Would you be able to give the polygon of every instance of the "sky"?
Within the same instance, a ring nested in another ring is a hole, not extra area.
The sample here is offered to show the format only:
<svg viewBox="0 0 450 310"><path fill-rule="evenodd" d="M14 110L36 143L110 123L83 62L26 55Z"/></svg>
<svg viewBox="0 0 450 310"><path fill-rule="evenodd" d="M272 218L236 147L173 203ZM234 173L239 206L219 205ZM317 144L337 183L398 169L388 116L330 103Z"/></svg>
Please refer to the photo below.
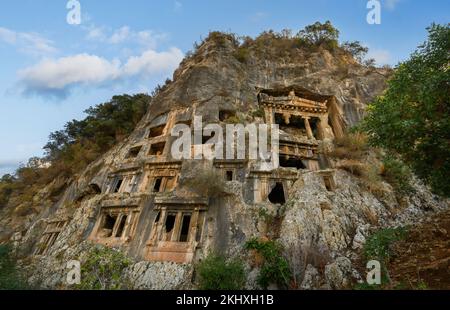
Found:
<svg viewBox="0 0 450 310"><path fill-rule="evenodd" d="M244 35L255 36L265 30L292 29L294 33L313 22L330 20L340 31L340 41L359 41L371 49L368 56L375 59L379 65L389 64L394 66L400 61L404 61L427 36L426 28L433 22L442 24L450 22L450 0L381 0L381 24L369 24L366 19L369 10L367 6L369 0L162 0L79 0L81 16L80 24L68 24L67 16L71 11L73 0L3 0L0 9L0 174L13 173L18 166L27 162L30 157L43 155L43 148L51 132L62 129L67 121L84 118L83 111L91 106L108 101L115 94L151 92L155 86L170 77L186 53L192 49L194 42L199 42L214 30L226 31Z"/></svg>

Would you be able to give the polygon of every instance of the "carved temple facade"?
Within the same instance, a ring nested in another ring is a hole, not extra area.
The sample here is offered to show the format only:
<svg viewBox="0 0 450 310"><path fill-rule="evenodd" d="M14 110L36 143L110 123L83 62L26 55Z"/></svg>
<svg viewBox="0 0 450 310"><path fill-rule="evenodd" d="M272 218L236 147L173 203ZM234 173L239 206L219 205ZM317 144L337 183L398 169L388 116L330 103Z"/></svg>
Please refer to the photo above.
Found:
<svg viewBox="0 0 450 310"><path fill-rule="evenodd" d="M157 116L148 121L141 140L129 146L121 155L120 164L113 169L102 184L92 183L90 188L95 188L94 195L101 195L88 239L94 242L113 247L121 247L128 250L134 256L151 261L169 261L177 263L187 263L194 260L197 252L221 230L216 227L220 224L220 205L212 205L209 197L187 196L180 189L181 181L185 175L198 169L198 164L188 160L176 160L171 157L170 149L173 138L170 134L172 128L178 124L192 125L193 116L199 112L192 108L170 110ZM302 88L291 87L283 89L259 89L257 97L260 109L264 111L264 122L268 124L278 124L280 129L280 144L279 155L281 167L290 169L277 169L273 171L263 171L255 169L248 160L212 160L208 167L216 170L225 182L239 182L243 184L244 191L243 195L247 203L257 204L263 202L282 205L288 200L288 190L303 171L316 171L322 175L326 189L332 191L335 187L332 170L327 170L320 161L319 144L324 140L331 140L344 134L345 124L339 107L334 97L315 94ZM44 255L52 245L67 222L60 220L49 222L36 255ZM217 107L215 119L224 125L230 117L235 116L236 111Z"/></svg>

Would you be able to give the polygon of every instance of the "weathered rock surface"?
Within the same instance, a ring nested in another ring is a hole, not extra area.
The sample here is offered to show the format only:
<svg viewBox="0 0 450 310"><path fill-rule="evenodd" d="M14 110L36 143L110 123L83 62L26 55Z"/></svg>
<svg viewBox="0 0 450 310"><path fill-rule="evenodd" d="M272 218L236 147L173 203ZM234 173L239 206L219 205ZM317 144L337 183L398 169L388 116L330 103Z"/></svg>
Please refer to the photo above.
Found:
<svg viewBox="0 0 450 310"><path fill-rule="evenodd" d="M14 232L12 239L18 252L25 258L22 262L29 274L29 282L43 288L67 288L65 281L67 260L78 259L82 261L85 254L94 244L87 240L92 233L104 201L118 201L128 205L135 200L146 206L153 196L146 192L114 194L104 192L111 187L109 176L117 171L125 171L146 165L145 159L139 158L134 161L124 160L131 146L141 142L147 131L147 125L158 115L176 109L193 109L208 122L217 121L219 109L232 109L246 122L261 122L260 118L251 116L250 112L258 109L257 93L259 88L272 89L296 85L320 94L335 96L344 112L345 121L348 126L356 124L361 118L368 103L384 89L389 70L363 67L347 55L340 54L334 55L323 49L316 51L297 50L295 56L269 57L253 54L245 64L233 57L235 49L229 42L220 47L213 42L205 42L195 55L185 60L174 74L174 81L152 103L147 114L130 137L112 149L72 180L59 201L51 204L42 197L42 209L37 217L30 217L21 232ZM245 262L248 254L244 249L245 242L253 237L275 237L284 245L296 279L302 289L328 288L335 289L345 288L364 276L357 273L352 265L367 236L375 227L411 224L428 215L448 207L447 203L432 194L418 182L414 185L416 192L399 203L390 185L384 184L387 193L380 199L360 185L357 178L342 170L334 170L334 180L337 186L333 191L328 191L319 172L305 170L298 173L297 180L287 189L288 197L282 213L279 207L268 202L254 203L248 200L249 185L242 181L248 176L243 168L235 181L227 182L227 188L224 195L210 200L203 231L204 236L201 248L195 248L197 260L213 250L227 255L241 257ZM147 262L142 249L146 247L156 215L150 207L148 213L141 212L133 240L116 246L125 250L136 261L123 272L123 281L133 289L171 289L194 288L194 263ZM60 217L68 220L55 241L43 255L33 257L46 226L46 220ZM271 214L283 214L276 231L268 226L261 214L262 209ZM256 280L257 268L251 268L246 262L248 271L247 288L257 288ZM88 190L92 184L98 185L102 193L93 193ZM187 164L182 167L195 173L196 168ZM6 228L7 219L1 219Z"/></svg>

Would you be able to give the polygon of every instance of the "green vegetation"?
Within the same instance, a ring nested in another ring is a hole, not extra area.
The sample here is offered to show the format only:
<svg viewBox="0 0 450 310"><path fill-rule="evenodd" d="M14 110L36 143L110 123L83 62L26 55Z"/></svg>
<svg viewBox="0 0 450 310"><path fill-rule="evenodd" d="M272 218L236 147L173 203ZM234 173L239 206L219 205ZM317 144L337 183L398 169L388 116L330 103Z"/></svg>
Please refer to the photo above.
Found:
<svg viewBox="0 0 450 310"><path fill-rule="evenodd" d="M11 246L7 245L0 245L0 290L16 290L27 289L27 285L17 269L15 260L12 256L11 251Z"/></svg>
<svg viewBox="0 0 450 310"><path fill-rule="evenodd" d="M391 281L389 276L388 265L389 260L392 254L392 245L396 242L405 239L408 232L406 228L402 227L397 228L387 228L379 230L368 238L363 248L363 255L366 260L376 260L380 262L381 266L381 285L370 285L365 283L356 285L354 289L366 290L371 289L389 288Z"/></svg>
<svg viewBox="0 0 450 310"><path fill-rule="evenodd" d="M210 254L196 266L199 277L198 288L204 290L239 290L244 288L246 276L245 277L244 267L241 261L237 259L227 259L222 256L214 254Z"/></svg>
<svg viewBox="0 0 450 310"><path fill-rule="evenodd" d="M338 41L339 35L339 31L332 25L330 21L327 21L324 23L317 22L311 25L306 26L305 29L299 32L298 37L306 42L311 45L320 46L325 46L331 50L336 48L339 46Z"/></svg>
<svg viewBox="0 0 450 310"><path fill-rule="evenodd" d="M261 241L255 238L250 240L246 243L246 250L254 250L262 256L263 261L257 281L260 286L266 289L271 283L275 283L282 288L287 288L292 277L288 261L283 257L282 252L283 248L278 242L270 240L268 241Z"/></svg>
<svg viewBox="0 0 450 310"><path fill-rule="evenodd" d="M375 146L383 147L393 154L398 154L405 163L412 168L415 174L429 184L436 193L446 196L450 196L450 183L448 179L450 172L450 146L449 142L450 122L450 94L449 90L450 76L450 24L444 25L433 25L428 28L429 34L428 41L423 44L411 55L410 59L398 65L393 76L390 80L386 92L375 100L368 110L368 114L361 127L368 135L370 143Z"/></svg>
<svg viewBox="0 0 450 310"><path fill-rule="evenodd" d="M211 42L220 48L226 48L227 46L234 49L232 53L235 59L242 63L248 63L249 59L254 55L265 57L275 57L294 56L301 55L298 49L305 49L311 51L317 51L323 49L333 52L339 51L350 54L362 64L368 51L367 47L363 47L359 41L339 43L339 30L334 27L329 20L323 23L319 22L307 26L296 33L289 29L285 29L279 32L271 30L265 31L254 38L247 36L239 36L233 33L228 33L213 31L200 43L195 43L193 51L187 53L187 59L194 57L199 57L197 53L206 43ZM374 66L373 61L367 64Z"/></svg>
<svg viewBox="0 0 450 310"><path fill-rule="evenodd" d="M8 205L14 208L23 203L30 203L39 189L60 177L69 177L83 170L89 164L108 150L114 145L128 136L134 129L136 125L147 111L147 107L152 97L144 94L115 96L108 102L90 108L85 111L87 117L80 121L74 120L67 123L64 129L51 134L48 142L45 146L46 156L42 158L31 158L27 165L20 167L13 176L5 174L0 181L0 209ZM31 206L23 207L19 215L26 215L33 211ZM164 90L167 85L157 87L154 94ZM56 188L52 195L60 193L61 188Z"/></svg>
<svg viewBox="0 0 450 310"><path fill-rule="evenodd" d="M66 171L73 173L82 169L99 156L108 150L119 141L123 140L127 135L133 131L136 125L147 111L147 107L151 98L147 95L141 94L133 96L126 95L118 96L114 96L110 102L104 103L90 108L85 111L87 117L81 121L74 120L66 124L64 130L55 132L50 135L50 140L44 148L47 154L47 159L53 163L57 162Z"/></svg>
<svg viewBox="0 0 450 310"><path fill-rule="evenodd" d="M374 234L368 238L364 246L363 251L364 257L369 260L374 259L378 260L381 262L386 262L389 258L392 253L391 250L391 245L395 242L401 240L405 238L407 234L407 229L403 227L397 228L390 228L382 229L378 231Z"/></svg>
<svg viewBox="0 0 450 310"><path fill-rule="evenodd" d="M411 185L410 181L412 177L412 173L408 166L407 166L399 159L391 155L388 155L383 158L383 169L381 175L385 180L393 186L396 191L401 194L405 194L412 193L414 190Z"/></svg>
<svg viewBox="0 0 450 310"><path fill-rule="evenodd" d="M130 265L131 261L120 252L116 250L104 247L105 248L93 248L88 252L86 260L82 265L81 274L81 283L76 287L81 290L117 290L123 288L123 284L121 280L121 275L124 269Z"/></svg>

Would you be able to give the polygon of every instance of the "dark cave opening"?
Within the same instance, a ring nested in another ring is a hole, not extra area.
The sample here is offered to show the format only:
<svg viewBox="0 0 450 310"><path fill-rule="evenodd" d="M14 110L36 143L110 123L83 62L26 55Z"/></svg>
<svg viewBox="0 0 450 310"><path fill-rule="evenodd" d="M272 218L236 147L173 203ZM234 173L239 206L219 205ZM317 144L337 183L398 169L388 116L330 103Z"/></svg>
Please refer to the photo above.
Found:
<svg viewBox="0 0 450 310"><path fill-rule="evenodd" d="M281 182L277 182L275 187L273 188L268 197L270 202L274 204L282 204L282 205L286 203L286 201L284 193L284 188L282 183Z"/></svg>

